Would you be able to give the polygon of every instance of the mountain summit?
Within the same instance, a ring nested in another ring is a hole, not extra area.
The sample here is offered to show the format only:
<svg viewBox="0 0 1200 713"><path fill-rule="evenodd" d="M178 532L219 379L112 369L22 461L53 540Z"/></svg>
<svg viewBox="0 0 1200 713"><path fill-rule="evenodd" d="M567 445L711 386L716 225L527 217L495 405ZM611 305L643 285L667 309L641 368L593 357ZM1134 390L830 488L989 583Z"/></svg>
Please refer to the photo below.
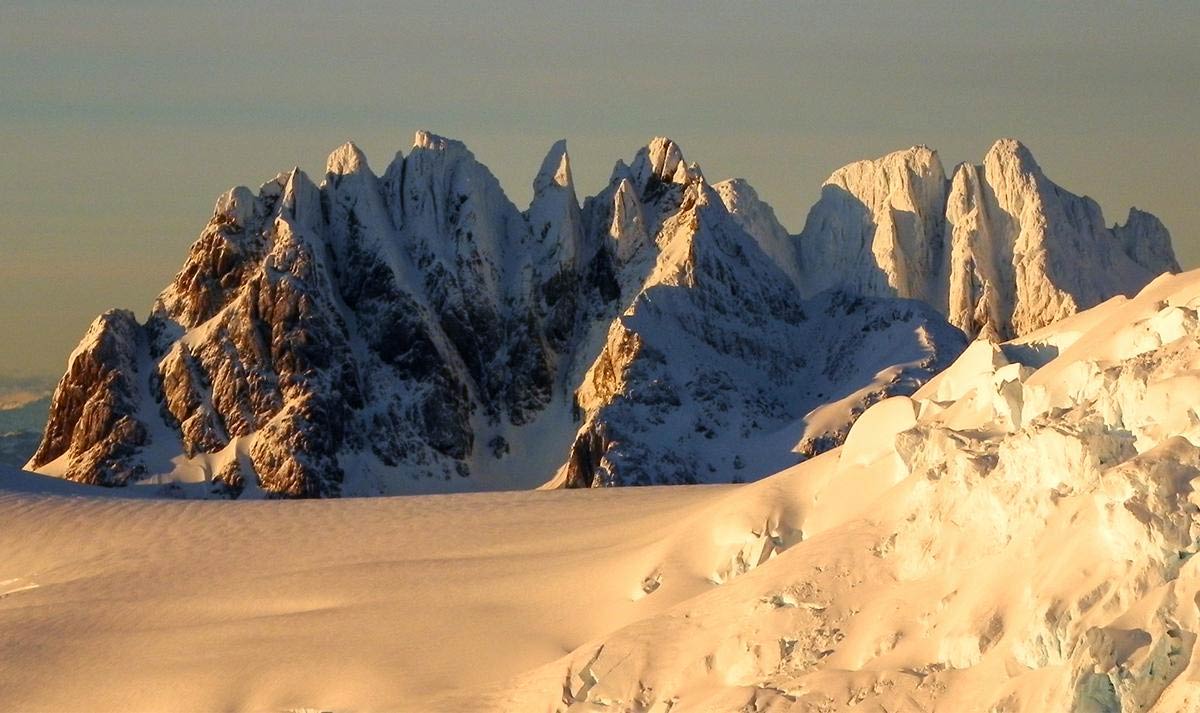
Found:
<svg viewBox="0 0 1200 713"><path fill-rule="evenodd" d="M1013 139L1002 139L992 146L981 165L960 164L948 180L936 152L923 145L847 166L831 174L798 239L801 286L809 295L834 286L861 294L919 299L933 306L967 334L1002 339L1018 337L1119 294L1132 295L1161 272L1179 272L1166 229L1152 216L1133 210L1125 226L1106 227L1099 207L1092 199L1070 193L1047 178L1026 146ZM774 224L755 231L774 243Z"/></svg>
<svg viewBox="0 0 1200 713"><path fill-rule="evenodd" d="M407 156L399 155L377 176L353 142L334 150L319 185L297 168L253 190L238 186L222 196L176 278L158 297L145 324L124 310L100 316L74 352L55 394L44 438L28 467L77 481L109 485L153 484L181 496L324 496L561 486L726 482L759 478L840 443L859 413L885 396L911 393L963 351L966 333L995 337L1023 333L1177 269L1166 230L1153 216L1133 210L1126 225L1107 229L1094 202L1057 188L1017 142L998 142L981 166L960 166L948 182L935 152L922 146L835 171L799 236L790 235L745 180L712 184L674 141L660 136L615 167L607 187L579 204L565 141L553 144L533 180L534 198L523 212L508 200L495 177L462 143L421 130Z"/></svg>

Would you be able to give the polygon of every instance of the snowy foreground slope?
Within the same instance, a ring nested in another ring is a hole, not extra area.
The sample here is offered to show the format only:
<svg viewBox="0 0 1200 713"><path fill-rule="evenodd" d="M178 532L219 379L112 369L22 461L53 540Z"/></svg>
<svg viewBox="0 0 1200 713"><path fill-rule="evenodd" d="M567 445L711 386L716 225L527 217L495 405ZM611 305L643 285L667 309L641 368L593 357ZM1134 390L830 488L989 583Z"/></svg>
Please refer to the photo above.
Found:
<svg viewBox="0 0 1200 713"><path fill-rule="evenodd" d="M913 395L880 401L859 419L842 447L751 485L478 494L293 502L179 502L89 497L87 487L6 470L0 477L0 690L5 708L123 710L680 711L1185 711L1200 708L1198 503L1192 486L1200 471L1200 272L1159 278L1133 300L1120 298L1004 345L976 342L949 368Z"/></svg>

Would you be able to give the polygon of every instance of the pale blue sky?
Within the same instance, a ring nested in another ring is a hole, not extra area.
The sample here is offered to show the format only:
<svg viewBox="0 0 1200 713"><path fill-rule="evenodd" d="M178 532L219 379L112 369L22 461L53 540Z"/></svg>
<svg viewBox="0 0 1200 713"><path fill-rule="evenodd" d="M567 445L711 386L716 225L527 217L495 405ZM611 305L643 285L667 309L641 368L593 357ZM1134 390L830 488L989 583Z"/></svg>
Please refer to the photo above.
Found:
<svg viewBox="0 0 1200 713"><path fill-rule="evenodd" d="M462 139L497 175L514 202L523 207L544 151L558 138L567 137L581 196L599 190L617 158L627 158L653 134L672 135L713 181L737 175L749 179L796 233L824 178L839 165L923 142L938 149L948 169L962 159L978 162L994 138L1013 135L1028 144L1053 180L1098 199L1109 222L1123 219L1131 203L1163 218L1187 267L1200 264L1200 2L1078 4L925 2L921 3L509 3L482 10L473 3L324 3L8 2L0 8L0 375L57 374L93 316L111 306L131 307L141 317L178 268L221 191L238 183L254 186L295 163L319 177L327 152L349 137L361 145L378 172L420 127Z"/></svg>

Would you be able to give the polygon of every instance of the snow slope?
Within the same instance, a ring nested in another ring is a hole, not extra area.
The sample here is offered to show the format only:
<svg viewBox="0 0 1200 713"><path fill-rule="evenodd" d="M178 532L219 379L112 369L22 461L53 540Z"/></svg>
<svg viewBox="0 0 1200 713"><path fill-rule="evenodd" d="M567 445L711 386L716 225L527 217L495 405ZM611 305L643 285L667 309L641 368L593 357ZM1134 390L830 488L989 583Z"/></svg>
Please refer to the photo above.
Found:
<svg viewBox="0 0 1200 713"><path fill-rule="evenodd" d="M0 470L0 693L7 708L119 710L682 711L1185 711L1200 707L1200 572L1194 555L1200 548L1200 445L1200 272L1159 278L1134 299L1119 298L1002 346L976 341L952 366L911 396L884 399L861 415L842 446L754 484L307 501L177 502L85 497L86 487Z"/></svg>

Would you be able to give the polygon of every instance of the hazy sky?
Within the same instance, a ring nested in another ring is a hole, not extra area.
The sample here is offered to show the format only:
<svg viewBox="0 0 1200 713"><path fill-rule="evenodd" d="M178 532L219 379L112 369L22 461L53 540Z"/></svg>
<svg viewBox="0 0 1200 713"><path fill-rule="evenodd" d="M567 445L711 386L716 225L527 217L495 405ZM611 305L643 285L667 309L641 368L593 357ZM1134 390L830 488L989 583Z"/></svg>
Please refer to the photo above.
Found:
<svg viewBox="0 0 1200 713"><path fill-rule="evenodd" d="M519 208L528 202L532 177L553 140L567 137L581 197L602 188L616 158L628 158L653 135L671 135L710 178L747 177L791 231L798 232L825 176L844 163L921 143L938 149L947 168L962 160L979 162L993 139L1013 135L1028 144L1051 179L1099 200L1108 221L1123 220L1131 204L1158 214L1172 231L1182 263L1200 266L1200 2L1072 4L931 2L927 3L509 3L482 10L474 3L375 3L7 2L0 14L0 375L57 374L93 316L112 306L133 308L140 318L180 265L221 192L235 184L256 185L297 163L319 180L327 152L348 138L360 144L378 173L421 127L463 140L495 174Z"/></svg>

